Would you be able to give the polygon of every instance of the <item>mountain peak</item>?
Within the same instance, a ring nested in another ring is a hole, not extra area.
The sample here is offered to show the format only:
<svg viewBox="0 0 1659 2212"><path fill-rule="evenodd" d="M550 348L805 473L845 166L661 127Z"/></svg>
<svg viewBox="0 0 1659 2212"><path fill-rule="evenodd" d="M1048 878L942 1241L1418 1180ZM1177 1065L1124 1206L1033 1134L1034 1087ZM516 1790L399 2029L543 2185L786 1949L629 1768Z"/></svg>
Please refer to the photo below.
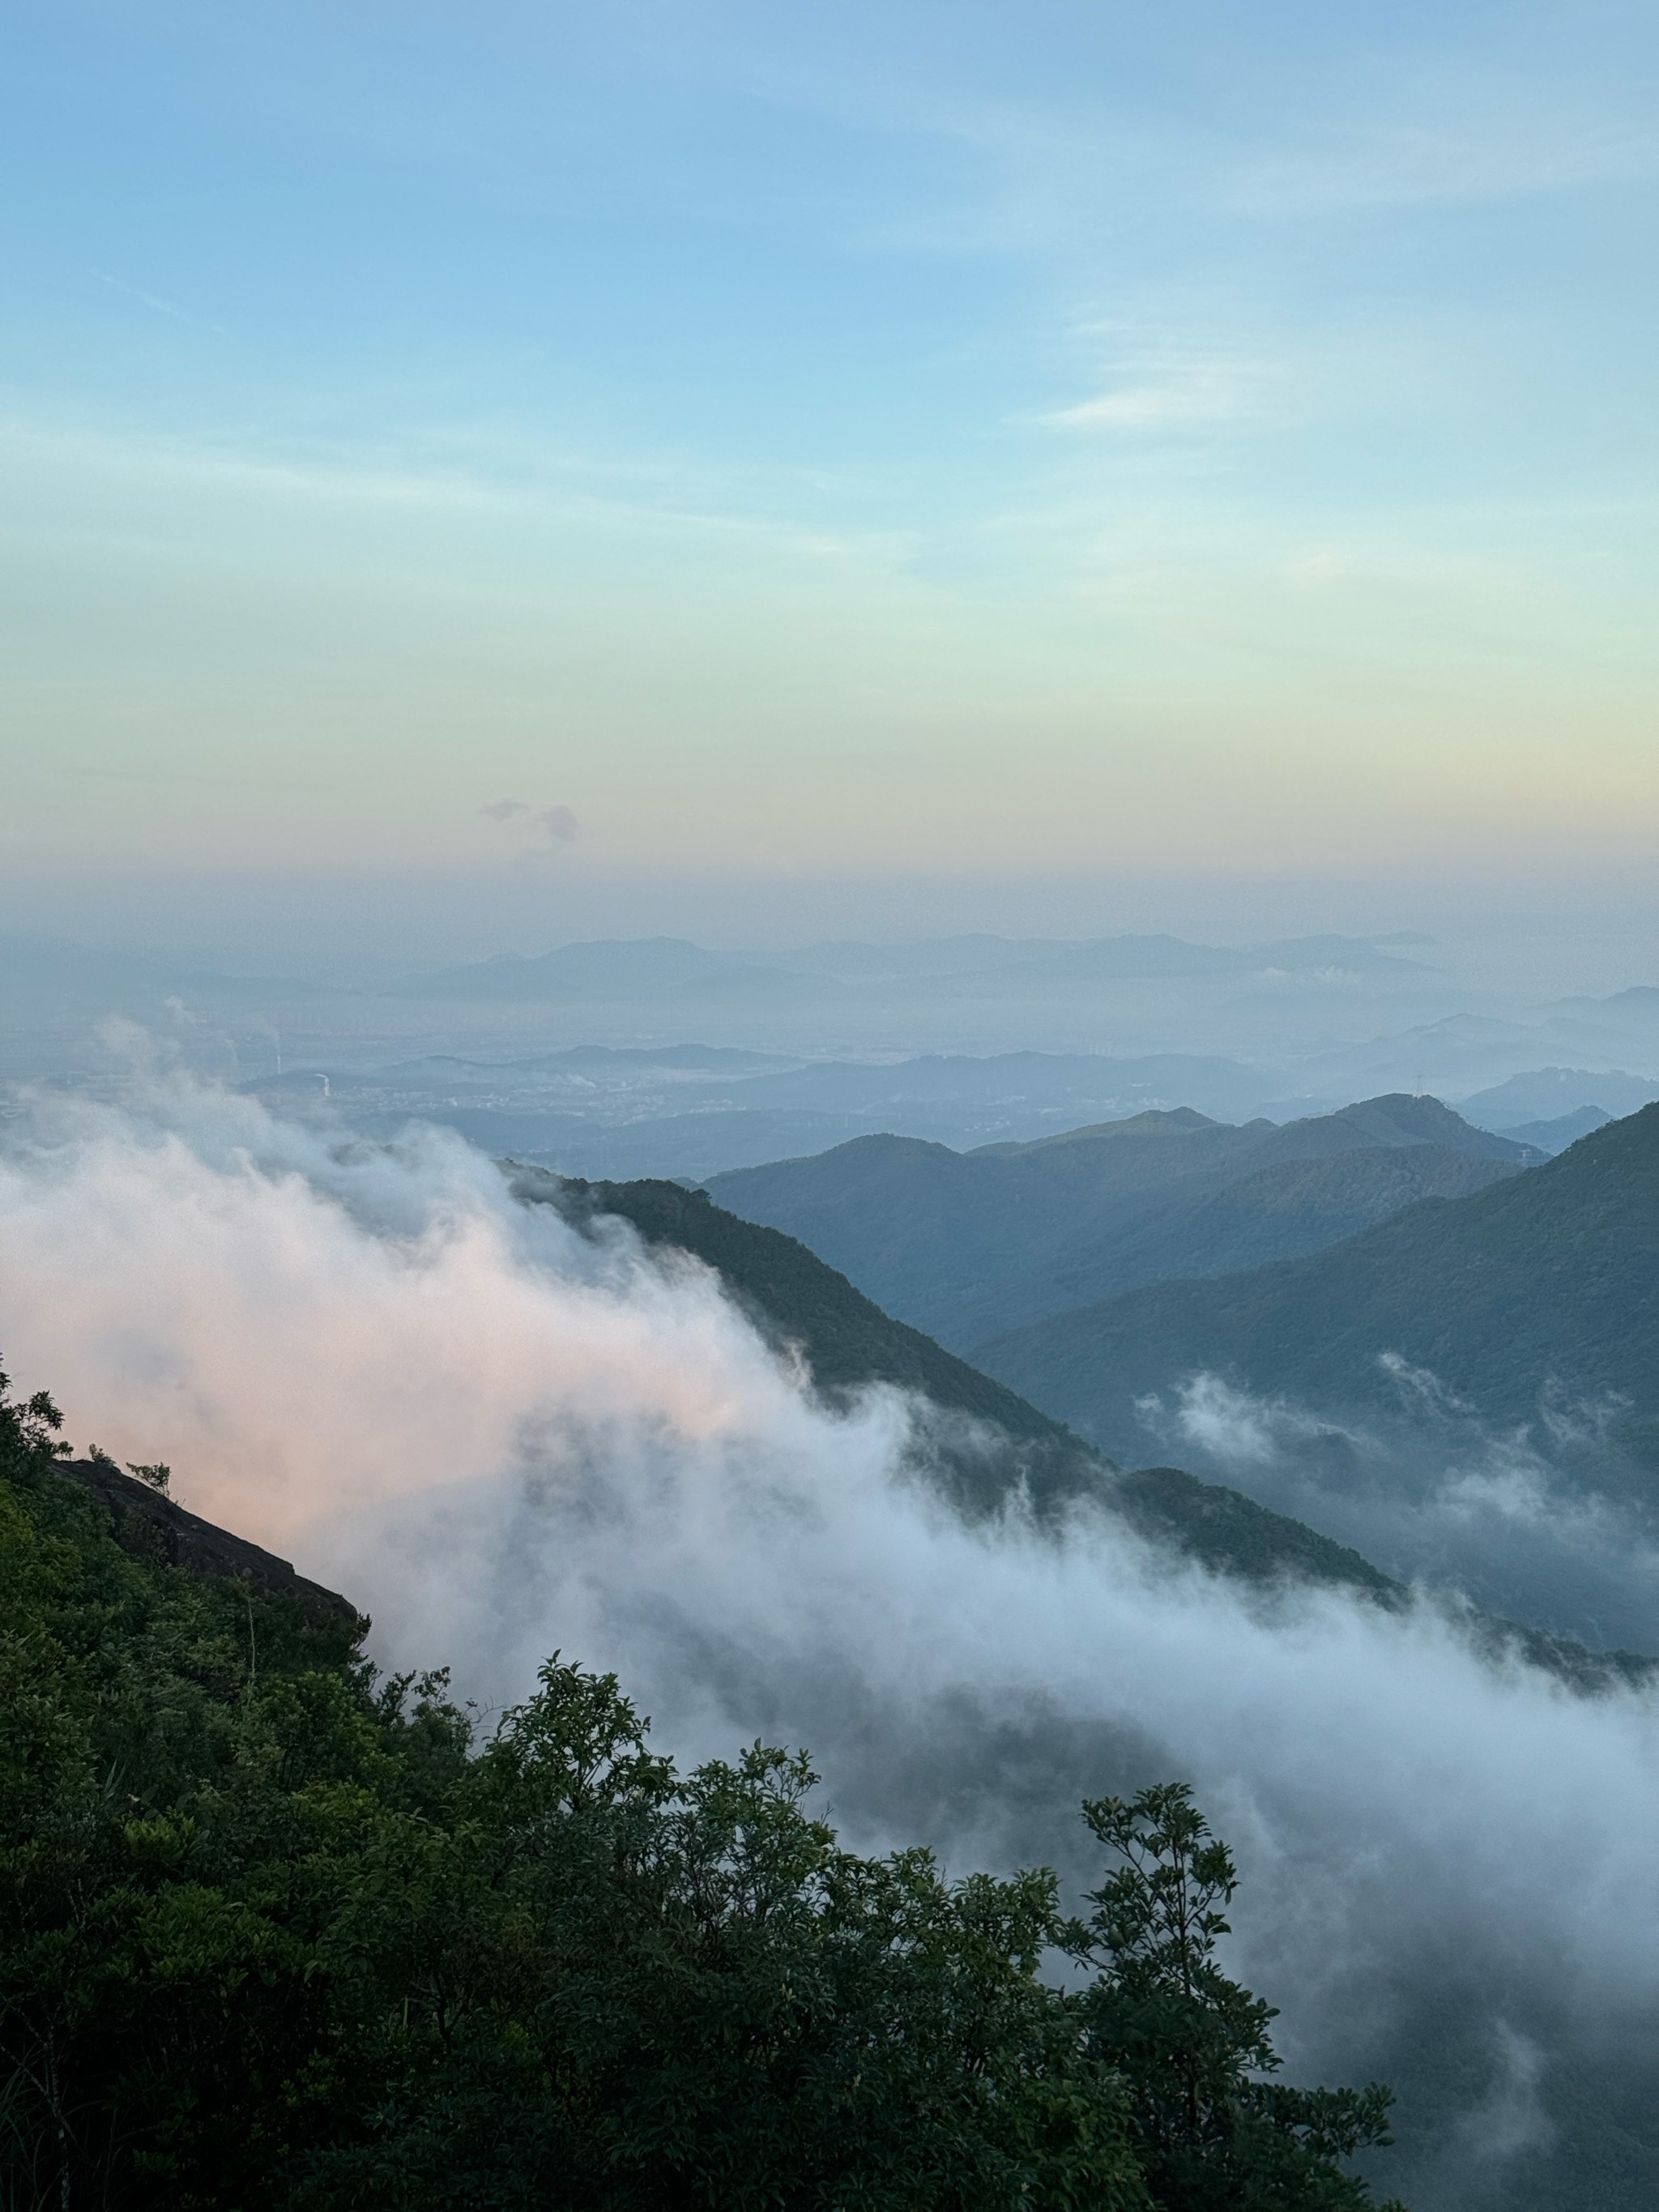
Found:
<svg viewBox="0 0 1659 2212"><path fill-rule="evenodd" d="M1446 1146L1492 1158L1512 1158L1520 1164L1535 1154L1535 1147L1480 1129L1433 1095L1395 1092L1354 1103L1325 1119L1362 1133L1368 1143L1387 1146L1422 1144Z"/></svg>

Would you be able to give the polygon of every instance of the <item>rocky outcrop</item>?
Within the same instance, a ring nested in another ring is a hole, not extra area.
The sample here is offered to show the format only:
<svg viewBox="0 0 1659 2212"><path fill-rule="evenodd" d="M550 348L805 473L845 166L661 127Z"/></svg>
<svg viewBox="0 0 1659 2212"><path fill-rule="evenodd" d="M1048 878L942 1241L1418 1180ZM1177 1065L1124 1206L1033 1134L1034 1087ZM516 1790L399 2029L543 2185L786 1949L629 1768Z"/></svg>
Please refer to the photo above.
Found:
<svg viewBox="0 0 1659 2212"><path fill-rule="evenodd" d="M112 1513L117 1540L126 1548L163 1556L168 1562L206 1579L243 1579L260 1595L296 1600L309 1610L350 1621L358 1619L356 1608L343 1596L300 1576L290 1563L198 1516L106 1460L78 1460L58 1462L56 1470L94 1494Z"/></svg>

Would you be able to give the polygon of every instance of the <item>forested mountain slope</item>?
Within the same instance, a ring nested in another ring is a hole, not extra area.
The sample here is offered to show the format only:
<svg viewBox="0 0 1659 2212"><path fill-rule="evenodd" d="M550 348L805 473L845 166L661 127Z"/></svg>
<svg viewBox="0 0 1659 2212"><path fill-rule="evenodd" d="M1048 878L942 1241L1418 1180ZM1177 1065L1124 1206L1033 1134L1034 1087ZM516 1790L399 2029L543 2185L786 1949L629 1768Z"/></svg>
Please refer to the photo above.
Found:
<svg viewBox="0 0 1659 2212"><path fill-rule="evenodd" d="M1068 1244L1085 1224L1111 1220L1183 1176L1249 1148L1250 1134L1185 1109L1147 1113L1029 1146L999 1146L963 1154L921 1139L878 1135L856 1139L819 1155L710 1178L710 1194L732 1211L799 1237L889 1310L933 1333L946 1328L964 1291L1026 1272Z"/></svg>
<svg viewBox="0 0 1659 2212"><path fill-rule="evenodd" d="M724 1206L799 1237L887 1308L959 1351L1014 1324L1176 1274L1215 1274L1313 1250L1346 1237L1426 1195L1463 1195L1541 1158L1536 1152L1471 1127L1435 1099L1391 1096L1286 1125L1216 1123L1189 1109L1150 1113L1022 1145L995 1145L965 1155L909 1139L865 1137L817 1156L711 1177L708 1188Z"/></svg>
<svg viewBox="0 0 1659 2212"><path fill-rule="evenodd" d="M1547 1386L1580 1397L1613 1395L1627 1402L1620 1426L1634 1449L1659 1468L1659 1105L1583 1137L1557 1159L1467 1198L1425 1200L1371 1231L1316 1255L1211 1281L1172 1281L992 1338L979 1352L990 1371L1109 1449L1133 1455L1144 1430L1133 1410L1136 1398L1166 1391L1198 1370L1214 1370L1257 1392L1284 1393L1330 1413L1393 1406L1399 1390L1382 1357L1395 1353L1501 1423L1534 1419Z"/></svg>
<svg viewBox="0 0 1659 2212"><path fill-rule="evenodd" d="M1108 1504L1149 1541L1217 1571L1261 1584L1308 1583L1349 1588L1390 1607L1407 1601L1407 1589L1356 1551L1233 1490L1167 1465L1122 1470L1060 1423L882 1311L797 1241L730 1216L701 1193L665 1182L587 1183L514 1167L515 1188L526 1201L552 1204L580 1225L613 1216L629 1221L648 1243L688 1251L718 1271L726 1287L767 1332L803 1353L816 1384L833 1399L863 1382L890 1382L974 1419L975 1433L965 1440L945 1429L926 1440L921 1470L942 1481L969 1511L993 1510L1022 1483L1042 1513L1087 1496ZM1495 1649L1503 1644L1587 1689L1647 1671L1650 1662L1623 1652L1591 1652L1577 1642L1471 1613L1468 1625Z"/></svg>
<svg viewBox="0 0 1659 2212"><path fill-rule="evenodd" d="M610 1213L630 1221L647 1243L684 1249L712 1267L769 1332L803 1346L819 1388L829 1391L878 1381L915 1391L939 1406L994 1423L1014 1438L1075 1445L1060 1424L913 1328L896 1321L795 1238L739 1218L713 1202L706 1194L668 1181L589 1182L518 1167L514 1186L524 1197L553 1203L579 1220Z"/></svg>
<svg viewBox="0 0 1659 2212"><path fill-rule="evenodd" d="M916 1393L947 1412L971 1415L979 1434L964 1441L945 1431L932 1442L933 1463L962 1501L974 1510L994 1509L1017 1484L1024 1483L1041 1510L1081 1495L1100 1496L1148 1538L1219 1571L1254 1581L1304 1580L1350 1587L1392 1601L1403 1595L1399 1585L1355 1552L1234 1492L1168 1467L1126 1473L1047 1414L884 1312L797 1241L728 1214L702 1194L665 1182L588 1183L515 1167L515 1188L531 1202L551 1203L580 1224L610 1214L629 1221L649 1243L688 1251L718 1272L725 1285L768 1333L799 1348L818 1388L832 1396L863 1383L883 1381Z"/></svg>
<svg viewBox="0 0 1659 2212"><path fill-rule="evenodd" d="M1212 1172L1192 1177L1108 1233L1082 1238L1022 1278L963 1293L953 1326L953 1338L962 1341L1171 1279L1218 1276L1319 1251L1370 1228L1425 1198L1461 1198L1519 1172L1517 1164L1443 1145L1376 1147L1278 1160L1241 1176Z"/></svg>

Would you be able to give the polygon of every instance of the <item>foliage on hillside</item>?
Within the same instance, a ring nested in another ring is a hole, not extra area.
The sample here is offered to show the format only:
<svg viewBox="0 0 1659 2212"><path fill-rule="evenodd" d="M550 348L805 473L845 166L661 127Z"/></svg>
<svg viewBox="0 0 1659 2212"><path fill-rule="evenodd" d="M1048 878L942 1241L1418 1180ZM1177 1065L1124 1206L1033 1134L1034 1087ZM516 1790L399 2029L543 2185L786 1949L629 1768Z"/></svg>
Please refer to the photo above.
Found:
<svg viewBox="0 0 1659 2212"><path fill-rule="evenodd" d="M0 1406L0 2201L12 2212L88 2206L248 2212L817 2208L964 2212L1027 2206L1336 2212L1369 2201L1343 2161L1382 2133L1382 2092L1293 2093L1273 2082L1267 2008L1220 1974L1212 1951L1233 1870L1179 1789L1087 1808L1108 1863L1091 1920L1063 1921L1048 1874L946 1883L926 1852L860 1859L806 1809L812 1777L803 1756L762 1748L678 1775L613 1681L550 1659L535 1694L480 1742L438 1678L377 1680L347 1619L145 1556L141 1521L117 1544L106 1508L55 1471L52 1407ZM1071 1991L1042 1981L1038 1960L1064 1945L1091 1976Z"/></svg>
<svg viewBox="0 0 1659 2212"><path fill-rule="evenodd" d="M1025 1279L1001 1302L1007 1321L989 1320L992 1328L1006 1327L1017 1316L1054 1313L1172 1279L1208 1278L1243 1271L1327 1249L1428 1198L1459 1198L1519 1173L1516 1164L1442 1145L1371 1148L1277 1163L1214 1188L1213 1177L1194 1177L1195 1189L1175 1192L1133 1218L1111 1238L1062 1254L1039 1279Z"/></svg>

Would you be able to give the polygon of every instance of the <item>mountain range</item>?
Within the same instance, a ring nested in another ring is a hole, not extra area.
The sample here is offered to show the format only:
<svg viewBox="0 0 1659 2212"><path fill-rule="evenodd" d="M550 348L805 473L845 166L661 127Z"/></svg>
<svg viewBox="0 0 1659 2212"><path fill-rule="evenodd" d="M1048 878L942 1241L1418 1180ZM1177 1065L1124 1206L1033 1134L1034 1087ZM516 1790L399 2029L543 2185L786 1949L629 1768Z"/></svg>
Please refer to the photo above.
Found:
<svg viewBox="0 0 1659 2212"><path fill-rule="evenodd" d="M998 1143L966 1153L894 1135L862 1137L818 1155L711 1177L707 1187L724 1207L799 1237L888 1310L960 1352L1027 1322L1176 1276L1219 1275L1329 1246L1426 1197L1462 1197L1538 1162L1542 1152L1474 1127L1437 1100L1391 1095L1280 1127L1262 1119L1240 1126L1214 1121L1189 1109L1154 1111L1023 1144Z"/></svg>
<svg viewBox="0 0 1659 2212"><path fill-rule="evenodd" d="M1593 1070L1551 1066L1521 1073L1462 1100L1461 1111L1480 1126L1513 1134L1516 1126L1595 1109L1607 1119L1626 1115L1659 1099L1659 1084L1618 1069Z"/></svg>
<svg viewBox="0 0 1659 2212"><path fill-rule="evenodd" d="M0 1019L49 1013L126 1012L155 1019L164 1012L167 1000L183 994L216 1006L264 997L276 1003L337 996L331 987L287 978L223 974L191 958L138 955L86 946L71 941L31 934L0 934Z"/></svg>
<svg viewBox="0 0 1659 2212"><path fill-rule="evenodd" d="M509 1895L507 1921L498 1911L499 1870L526 1860L538 1881L530 1894L551 1898L567 1955L568 1886L546 1878L545 1831L569 1800L570 1772L605 1771L607 1742L588 1766L570 1759L568 1728L504 1735L513 1767L469 1761L453 1708L440 1703L444 1677L395 1676L377 1685L354 1640L367 1627L343 1598L300 1580L286 1563L193 1516L101 1461L46 1466L30 1477L31 1518L13 1508L14 1580L27 1598L43 1589L59 1606L48 1627L21 1640L29 1692L13 1731L29 1755L11 1764L36 1832L14 1857L34 1883L40 1865L100 1941L112 1930L107 1960L96 1955L94 2031L107 2038L106 1991L124 1996L133 1985L134 1958L148 1974L114 2040L115 2065L129 2068L157 2016L171 2027L204 1987L213 2002L185 2019L181 2110L200 2107L201 2055L228 2015L224 1991L264 1996L272 1958L291 1976L297 2018L311 2017L313 1981L325 1990L340 1982L342 1957L353 1975L366 1977L364 1928L381 1929L392 1957L414 1960L424 1978L429 1959L471 1956L451 1946L448 1923L434 1923L434 1900L447 1912L458 1895L489 1939L483 1951L484 2002L500 2009L501 1927L518 1943L523 1907ZM573 1184L534 1170L515 1170L520 1197L532 1204L552 1204L588 1234L602 1237L610 1216L629 1221L648 1244L694 1255L717 1270L728 1293L803 1361L823 1398L884 1380L929 1395L939 1407L970 1416L987 1439L976 1464L986 1481L981 1497L968 1502L995 1505L1014 1483L1029 1483L1047 1453L1050 1487L1032 1484L1038 1506L1093 1495L1158 1547L1257 1588L1246 1598L1282 1626L1281 1664L1306 1669L1305 1602L1295 1583L1335 1585L1390 1612L1412 1595L1363 1557L1227 1488L1164 1467L1127 1474L1071 1435L1052 1416L892 1320L794 1239L737 1218L696 1191L659 1182ZM1552 1984L1541 2003L1505 1955L1505 1975L1472 1988L1466 1970L1468 1914L1439 1911L1419 1933L1409 1926L1397 1954L1383 1952L1376 2017L1393 2037L1389 2071L1403 2086L1402 2138L1409 2127L1429 2143L1419 2164L1432 2178L1437 2125L1468 2134L1481 2157L1494 2127L1512 2125L1511 2045L1528 2069L1520 2077L1534 2134L1523 2138L1526 2163L1500 2168L1504 2202L1545 2212L1595 2204L1634 2209L1649 2202L1650 2055L1638 2033L1613 2039L1599 2019L1587 2030L1583 2051L1559 2031ZM1579 1232L1589 1243L1604 1241L1626 1196L1644 1219L1653 1211L1649 1171L1659 1149L1659 1109L1584 1140L1571 1156L1462 1200L1410 1211L1391 1229L1425 1215L1468 1220L1471 1209L1551 1188L1548 1202L1534 1209L1533 1227L1509 1225L1511 1244L1528 1236ZM1653 1662L1621 1652L1592 1652L1564 1638L1517 1631L1510 1624L1462 1611L1462 1632L1499 1662L1510 1685L1528 1700L1519 1713L1546 1713L1554 1731L1547 1742L1565 1740L1555 1724L1575 1720L1556 1686L1582 1692L1617 1691L1650 1680ZM443 1776L483 1774L486 1808L504 1770L529 1807L523 1842L497 1856L473 1889L457 1889L478 1858L481 1831L470 1802L468 1820L442 1831L437 1824L444 1802L437 1794ZM151 1794L115 1796L108 1837L95 1856L85 1845L85 1825L67 1826L55 1799L43 1817L37 1777L66 1740L76 1764L67 1771L78 1786L90 1776L100 1804L112 1794L100 1778L142 1756L152 1763L133 1779ZM252 1829L250 1791L270 1778L269 1830L258 1831L257 1879L233 1890L222 1830L240 1847ZM150 1774L178 1770L180 1747L207 1746L204 1785L178 1802L192 1808L186 1815L156 1802ZM1431 1257L1416 1275L1420 1293L1456 1297L1469 1238L1462 1231L1443 1240L1446 1265L1437 1272ZM546 1711L591 1711L586 1682L550 1662L544 1678ZM1401 1638L1400 1696L1433 1729L1434 1709L1425 1709L1421 1646ZM350 2027L374 2033L410 2016L408 2002L386 2000L380 1980ZM452 2199L457 2167L452 2105L447 2104L437 2134L437 2197ZM309 1940L318 1900L345 1899L345 1917L307 1954L295 1953L296 1928ZM580 2027L591 2014L602 1948L575 1953L583 1973L573 2015ZM605 1815L595 1845L583 1841L586 1863L609 1867L615 1858L614 1798L598 1800ZM56 1992L66 1955L82 1985L90 1937L43 1950ZM1298 1731L1298 1749L1316 1786L1328 1753L1321 1727ZM109 1746L70 1733L64 1717L112 1715ZM659 1974L663 1915L647 1897L646 1971ZM1607 1254L1617 1268L1648 1269L1654 1255L1613 1237ZM112 1521L66 1510L61 1499L85 1487L109 1510ZM277 1941L248 1918L273 1898L288 1915ZM1431 1797L1431 1831L1449 1858L1458 1834ZM494 2081L501 2068L494 2052L463 2082L466 2098L476 2101L478 2081ZM235 1820L198 1838L200 1811L222 1811L228 1791ZM81 1702L66 1698L44 1676L41 1653L58 1663ZM204 1682L222 1699L226 1718L208 1721L197 1693ZM331 2081L341 2049L352 2050L349 2036L336 2034L319 2069ZM1398 1754L1388 1736L1365 1744L1387 1775ZM246 2132L247 2099L240 2090L224 2101L234 2128ZM1413 2191L1413 2202L1466 2203L1468 2194ZM1358 1838L1361 1878L1376 1860L1375 1831ZM234 2045L264 2059L268 2039L240 2031ZM722 1767L717 1809L727 1819L734 1770ZM1339 1729L1351 1711L1343 1679L1330 1709ZM199 1856L214 1850L208 1869L231 1898L204 1887ZM544 1975L524 1977L540 2011L547 2009ZM372 2201L399 2201L404 2168ZM1164 1646L1146 1638L1145 1666L1164 1664ZM85 1911L91 1875L115 1870ZM1039 1757L1055 1757L1053 1731L1034 1737ZM1316 1915L1312 1939L1328 1947L1330 1923ZM957 1771L940 1761L927 1774L931 1788ZM285 2142L286 2108L274 2114L272 2140ZM1390 1926L1375 1911L1368 1925L1379 1944ZM368 1751L361 1768L342 1768L344 1752ZM323 1669L330 1650L345 1653L332 1678ZM20 1525L40 1555L36 1561L15 1539ZM84 2074L77 2075L80 2113L88 2110ZM1554 1683L1525 1674L1528 1664L1547 1670ZM1547 2106L1533 2086L1542 2076L1553 2101ZM1498 2034L1498 2062L1494 2090L1491 2045ZM383 2130L386 2110L377 2105L368 2118ZM672 1831L676 1864L687 1832ZM1290 1586L1291 1603L1263 1604ZM687 2039L672 2034L662 2046L676 2051ZM410 1753L402 1765L390 1755L406 1742ZM730 1859L730 1826L716 1833ZM1625 1705L1605 1710L1622 1727ZM137 1626L124 1645L111 1632ZM389 1723L380 1735L370 1723L378 1714ZM1500 1848L1514 1852L1514 1835L1505 1831ZM412 1985L423 2003L429 1977ZM959 1763L980 1753L975 1736ZM521 2054L516 2043L504 2046L510 2063ZM33 1544L37 1521L50 1540ZM1571 1802L1558 1817L1571 1829ZM695 1864L724 1864L712 1851ZM1577 1990L1559 2001L1569 2014ZM387 1790L377 1808L370 1784ZM35 1726L33 1738L18 1737L24 1723Z"/></svg>
<svg viewBox="0 0 1659 2212"><path fill-rule="evenodd" d="M1570 1145L1616 1117L1597 1106L1584 1106L1553 1118L1503 1126L1502 1133L1516 1142L1525 1143L1552 1157L1566 1149Z"/></svg>
<svg viewBox="0 0 1659 2212"><path fill-rule="evenodd" d="M672 938L577 942L532 957L513 955L407 977L395 988L400 995L507 1000L649 996L722 991L763 994L810 976L817 991L843 983L1006 977L1023 984L1228 976L1423 971L1424 963L1402 957L1401 945L1416 948L1428 941L1408 933L1381 939L1324 935L1236 948L1196 944L1166 934L1129 934L1081 942L1009 939L985 934L888 947L854 942L809 946L798 953L721 952Z"/></svg>
<svg viewBox="0 0 1659 2212"><path fill-rule="evenodd" d="M1124 1468L1037 1407L887 1314L797 1240L730 1214L701 1192L653 1180L593 1184L507 1164L515 1193L524 1202L551 1205L588 1234L600 1234L608 1218L627 1220L650 1248L688 1253L708 1266L762 1333L804 1365L811 1386L832 1407L864 1385L884 1382L908 1392L946 1418L921 1422L912 1460L918 1477L939 1483L971 1515L998 1510L1018 1490L1044 1518L1080 1501L1097 1501L1155 1547L1238 1580L1278 1590L1296 1583L1343 1588L1392 1608L1408 1602L1409 1590L1353 1548L1232 1488L1170 1465ZM1464 1627L1494 1652L1511 1652L1585 1690L1646 1676L1652 1662L1626 1651L1600 1650L1485 1611L1462 1609Z"/></svg>
<svg viewBox="0 0 1659 2212"><path fill-rule="evenodd" d="M1131 1060L1079 1054L925 1054L892 1061L821 1060L802 1065L778 1057L681 1046L658 1052L574 1049L488 1067L437 1059L340 1080L340 1091L387 1091L394 1100L369 1127L388 1133L413 1111L455 1128L483 1150L532 1160L562 1173L611 1179L659 1176L700 1180L761 1162L818 1152L871 1128L957 1146L1008 1137L1024 1138L1190 1098L1224 1113L1261 1086L1239 1064L1213 1056L1167 1053ZM632 1087L635 1103L612 1112L606 1103ZM276 1097L278 1086L270 1079L249 1087ZM651 1087L652 1074L689 1079Z"/></svg>
<svg viewBox="0 0 1659 2212"><path fill-rule="evenodd" d="M1255 1394L1282 1395L1333 1415L1395 1410L1402 1390L1433 1389L1517 1428L1544 1418L1569 1442L1574 1427L1620 1440L1641 1468L1659 1469L1659 1104L1587 1134L1552 1161L1460 1198L1428 1198L1323 1252L1212 1279L1170 1280L987 1336L974 1354L988 1370L1109 1450L1133 1456L1147 1437L1136 1403L1161 1396L1197 1373L1214 1373Z"/></svg>

